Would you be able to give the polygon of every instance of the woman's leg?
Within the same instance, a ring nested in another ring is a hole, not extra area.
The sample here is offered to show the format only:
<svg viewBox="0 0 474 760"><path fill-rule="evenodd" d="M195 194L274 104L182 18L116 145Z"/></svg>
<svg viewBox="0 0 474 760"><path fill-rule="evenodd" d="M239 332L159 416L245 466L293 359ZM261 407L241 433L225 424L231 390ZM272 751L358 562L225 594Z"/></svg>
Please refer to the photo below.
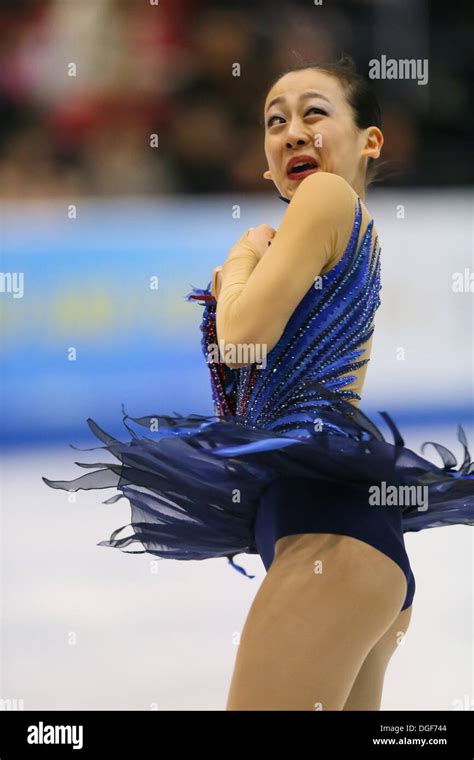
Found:
<svg viewBox="0 0 474 760"><path fill-rule="evenodd" d="M380 709L385 672L389 661L395 651L402 642L409 625L412 613L412 605L400 612L395 621L374 646L367 656L359 672L344 706L343 710L365 710L376 711Z"/></svg>
<svg viewBox="0 0 474 760"><path fill-rule="evenodd" d="M227 710L342 710L358 674L368 654L397 618L407 591L406 577L398 564L377 549L360 540L347 536L324 533L285 535L275 543L275 557L254 599L242 632L227 704Z"/></svg>

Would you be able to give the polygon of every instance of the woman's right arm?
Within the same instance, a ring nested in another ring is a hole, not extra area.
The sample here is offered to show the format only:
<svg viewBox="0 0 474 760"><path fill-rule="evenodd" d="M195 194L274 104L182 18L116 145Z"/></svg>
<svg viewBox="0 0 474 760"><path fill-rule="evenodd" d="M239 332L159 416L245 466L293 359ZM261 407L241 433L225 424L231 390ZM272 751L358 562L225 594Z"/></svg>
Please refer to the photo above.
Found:
<svg viewBox="0 0 474 760"><path fill-rule="evenodd" d="M248 240L248 231L231 250L221 272L222 282L216 310L216 327L219 344L244 345L261 345L268 353L276 345L290 317L318 275L334 263L346 248L353 228L357 197L356 193L344 179L334 174L317 172L301 182L265 255L260 259L255 245ZM227 364L233 368L242 365Z"/></svg>
<svg viewBox="0 0 474 760"><path fill-rule="evenodd" d="M240 256L245 248L250 255L250 267L246 267L247 271L247 279L259 259L268 251L268 247L277 231L265 223L255 228L251 228L242 236L229 253L229 258L234 249L238 250ZM211 293L217 301L222 284L222 272L224 264L214 268L212 275L212 280Z"/></svg>

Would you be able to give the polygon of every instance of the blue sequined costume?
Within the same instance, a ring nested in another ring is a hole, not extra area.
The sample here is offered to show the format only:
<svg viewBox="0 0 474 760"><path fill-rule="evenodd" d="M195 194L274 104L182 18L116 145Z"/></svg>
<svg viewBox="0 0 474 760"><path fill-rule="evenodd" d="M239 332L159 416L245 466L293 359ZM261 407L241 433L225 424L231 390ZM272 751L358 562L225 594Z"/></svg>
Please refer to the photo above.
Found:
<svg viewBox="0 0 474 760"><path fill-rule="evenodd" d="M329 532L351 535L373 545L398 562L408 580L404 609L413 600L414 580L404 546L403 533L450 524L474 525L474 470L463 429L458 426L458 438L464 449L464 460L458 468L454 455L443 446L433 443L444 464L441 468L407 448L395 424L386 411L381 413L393 434L393 443L386 440L376 424L348 400L360 397L346 387L355 378L350 374L369 360L360 360L361 346L373 333L375 313L380 303L380 249L371 222L358 246L362 207L359 200L350 241L341 259L322 279L322 287L310 287L289 320L282 335L261 366L254 363L234 370L217 361L208 362L215 415L151 415L133 419L124 412L123 421L132 438L125 442L115 439L88 418L90 428L103 444L119 463L77 464L95 470L68 482L43 479L49 486L66 490L116 488L121 492L103 503L129 498L133 518L99 545L121 548L139 542L145 551L161 558L197 560L225 556L238 571L247 574L233 559L238 553L260 554L267 570L273 558L274 543L280 536L308 532ZM206 362L216 344L216 304L208 288L195 288L184 297L203 306L201 345ZM377 485L405 494L406 502L374 507L368 496ZM126 419L148 429L150 437L138 436ZM423 504L409 497L424 488ZM133 534L119 538L118 533L130 525Z"/></svg>

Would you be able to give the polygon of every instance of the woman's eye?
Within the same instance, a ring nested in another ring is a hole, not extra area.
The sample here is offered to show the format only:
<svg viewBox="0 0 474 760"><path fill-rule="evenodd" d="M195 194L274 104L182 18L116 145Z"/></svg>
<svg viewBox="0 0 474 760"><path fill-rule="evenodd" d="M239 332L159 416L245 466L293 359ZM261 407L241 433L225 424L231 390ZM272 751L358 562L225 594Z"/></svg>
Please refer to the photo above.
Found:
<svg viewBox="0 0 474 760"><path fill-rule="evenodd" d="M320 113L324 116L328 116L327 111L326 112L323 108L319 108L316 106L312 106L306 111L305 116L308 116L311 112L312 111L316 111L316 113ZM282 116L271 116L267 123L268 128L273 126L273 120L276 119L283 119L284 122L284 117Z"/></svg>
<svg viewBox="0 0 474 760"><path fill-rule="evenodd" d="M306 111L305 116L310 114L311 112L315 112L319 114L326 115L327 117L327 113L325 110L318 107L311 107Z"/></svg>
<svg viewBox="0 0 474 760"><path fill-rule="evenodd" d="M268 119L267 126L269 127L273 126L274 120L276 119L280 119L284 122L284 118L280 116L275 115L275 116L270 117L269 121Z"/></svg>

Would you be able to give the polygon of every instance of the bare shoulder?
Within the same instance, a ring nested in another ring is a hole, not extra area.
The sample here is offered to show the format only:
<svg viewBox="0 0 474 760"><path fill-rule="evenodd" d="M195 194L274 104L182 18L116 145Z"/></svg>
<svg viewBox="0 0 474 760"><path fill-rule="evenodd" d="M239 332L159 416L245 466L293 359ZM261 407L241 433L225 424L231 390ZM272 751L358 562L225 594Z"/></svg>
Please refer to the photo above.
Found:
<svg viewBox="0 0 474 760"><path fill-rule="evenodd" d="M363 234L372 221L374 234L376 234L375 223L372 215L361 198L347 181L338 175L323 172L320 176L325 178L323 181L325 189L325 193L328 198L332 208L342 222L345 216L346 223L350 226L353 224L356 211L360 203L361 213L361 230Z"/></svg>
<svg viewBox="0 0 474 760"><path fill-rule="evenodd" d="M298 187L291 202L307 213L319 219L323 217L329 221L340 222L346 218L349 224L353 219L360 200L363 212L368 216L368 211L357 194L348 182L341 176L327 172L315 172L304 179Z"/></svg>
<svg viewBox="0 0 474 760"><path fill-rule="evenodd" d="M333 194L340 197L353 195L357 198L357 195L347 181L338 174L333 174L330 172L324 172L318 171L308 175L299 185L294 196L303 195L314 193L325 197Z"/></svg>
<svg viewBox="0 0 474 760"><path fill-rule="evenodd" d="M361 223L359 237L359 242L372 222L372 237L377 237L374 221L365 204L349 183L343 177L327 172L316 172L304 179L296 191L292 201L297 203L299 213L311 217L319 229L321 224L324 224L331 239L331 251L323 272L329 271L339 260L343 254L348 244L353 231L356 214L360 202L361 214Z"/></svg>

